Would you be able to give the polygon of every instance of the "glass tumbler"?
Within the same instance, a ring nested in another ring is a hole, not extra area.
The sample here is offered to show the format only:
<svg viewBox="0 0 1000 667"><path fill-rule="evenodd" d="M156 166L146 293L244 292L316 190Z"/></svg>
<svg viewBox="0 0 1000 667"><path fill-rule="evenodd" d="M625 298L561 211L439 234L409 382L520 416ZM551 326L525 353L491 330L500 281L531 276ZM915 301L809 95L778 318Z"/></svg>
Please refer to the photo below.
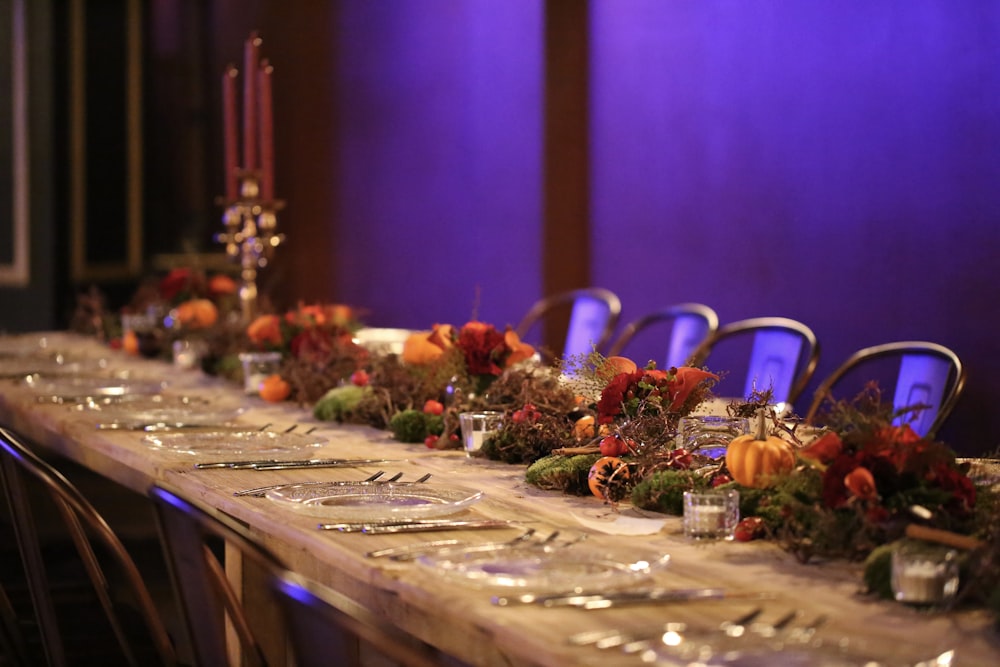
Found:
<svg viewBox="0 0 1000 667"><path fill-rule="evenodd" d="M238 354L242 364L244 380L244 392L249 395L258 395L262 382L268 377L278 372L280 368L282 356L280 352L246 352Z"/></svg>
<svg viewBox="0 0 1000 667"><path fill-rule="evenodd" d="M481 448L485 439L501 428L503 421L503 412L497 411L460 412L459 418L464 448L468 456L474 456Z"/></svg>

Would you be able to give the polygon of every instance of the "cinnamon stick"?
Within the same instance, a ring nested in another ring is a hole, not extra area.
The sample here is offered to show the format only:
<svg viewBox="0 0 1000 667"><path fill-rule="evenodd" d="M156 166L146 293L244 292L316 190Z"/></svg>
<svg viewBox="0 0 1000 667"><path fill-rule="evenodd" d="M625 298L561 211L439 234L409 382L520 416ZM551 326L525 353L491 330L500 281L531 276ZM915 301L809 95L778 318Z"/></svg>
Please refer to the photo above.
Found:
<svg viewBox="0 0 1000 667"><path fill-rule="evenodd" d="M909 524L906 528L905 534L909 537L934 542L961 549L972 550L985 546L984 542L975 538L948 531L915 524Z"/></svg>

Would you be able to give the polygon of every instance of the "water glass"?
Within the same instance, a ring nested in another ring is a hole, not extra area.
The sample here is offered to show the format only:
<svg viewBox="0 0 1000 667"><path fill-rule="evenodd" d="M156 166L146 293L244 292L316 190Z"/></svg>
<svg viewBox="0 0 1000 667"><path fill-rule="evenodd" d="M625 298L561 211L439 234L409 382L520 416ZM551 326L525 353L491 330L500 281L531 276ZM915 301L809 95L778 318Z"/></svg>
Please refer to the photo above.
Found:
<svg viewBox="0 0 1000 667"><path fill-rule="evenodd" d="M244 385L244 392L249 395L258 395L262 382L268 377L278 372L280 368L282 356L280 352L246 352L238 354L243 367Z"/></svg>
<svg viewBox="0 0 1000 667"><path fill-rule="evenodd" d="M477 412L465 412L459 414L461 432L465 451L470 457L480 450L486 438L501 428L503 421L503 412L497 411L481 411Z"/></svg>
<svg viewBox="0 0 1000 667"><path fill-rule="evenodd" d="M932 605L948 603L953 599L958 589L959 581L958 551L946 546L920 542L903 542L894 549L892 556L892 566L891 581L896 600L913 605Z"/></svg>
<svg viewBox="0 0 1000 667"><path fill-rule="evenodd" d="M204 340L194 340L180 339L175 341L172 346L173 358L173 362L175 366L181 369L188 370L195 369L200 367L201 360L207 352L207 346Z"/></svg>
<svg viewBox="0 0 1000 667"><path fill-rule="evenodd" d="M680 425L681 446L691 452L696 452L714 459L723 457L729 444L734 438L749 432L749 421L745 418L734 418L723 416L702 415L683 418Z"/></svg>
<svg viewBox="0 0 1000 667"><path fill-rule="evenodd" d="M721 490L689 491L684 493L683 531L688 538L698 540L733 540L734 530L739 520L739 492L732 489Z"/></svg>

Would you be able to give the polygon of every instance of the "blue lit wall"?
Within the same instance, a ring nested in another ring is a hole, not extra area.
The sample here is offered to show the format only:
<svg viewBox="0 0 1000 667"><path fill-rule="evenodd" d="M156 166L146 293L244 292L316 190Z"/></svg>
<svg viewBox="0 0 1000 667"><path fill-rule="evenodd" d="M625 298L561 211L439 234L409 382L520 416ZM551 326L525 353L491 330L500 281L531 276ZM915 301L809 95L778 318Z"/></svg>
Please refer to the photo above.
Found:
<svg viewBox="0 0 1000 667"><path fill-rule="evenodd" d="M857 348L890 340L930 339L953 347L971 365L968 392L952 422L962 425L956 448L984 450L1000 446L1000 356L996 340L1000 283L994 267L1000 244L1000 4L963 0L777 2L760 0L733 1L593 0L592 5L592 220L592 283L616 290L623 300L626 320L668 303L699 300L716 308L723 322L758 315L784 315L812 326L823 346L819 377ZM390 3L342 2L336 26L336 141L334 235L336 298L369 307L372 324L419 327L438 321L462 322L472 314L480 290L478 315L497 324L515 323L541 291L540 262L571 263L572 257L542 256L542 2L400 0Z"/></svg>

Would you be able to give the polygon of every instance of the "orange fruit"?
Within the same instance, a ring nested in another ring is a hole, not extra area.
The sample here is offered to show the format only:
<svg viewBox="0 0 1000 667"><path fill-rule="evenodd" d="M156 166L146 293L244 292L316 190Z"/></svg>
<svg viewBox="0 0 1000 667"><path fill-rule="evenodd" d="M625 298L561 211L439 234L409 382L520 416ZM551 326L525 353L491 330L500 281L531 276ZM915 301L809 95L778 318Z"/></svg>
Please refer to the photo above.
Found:
<svg viewBox="0 0 1000 667"><path fill-rule="evenodd" d="M259 394L262 399L271 402L279 402L285 400L291 393L291 385L276 373L265 378L261 383L259 389Z"/></svg>

